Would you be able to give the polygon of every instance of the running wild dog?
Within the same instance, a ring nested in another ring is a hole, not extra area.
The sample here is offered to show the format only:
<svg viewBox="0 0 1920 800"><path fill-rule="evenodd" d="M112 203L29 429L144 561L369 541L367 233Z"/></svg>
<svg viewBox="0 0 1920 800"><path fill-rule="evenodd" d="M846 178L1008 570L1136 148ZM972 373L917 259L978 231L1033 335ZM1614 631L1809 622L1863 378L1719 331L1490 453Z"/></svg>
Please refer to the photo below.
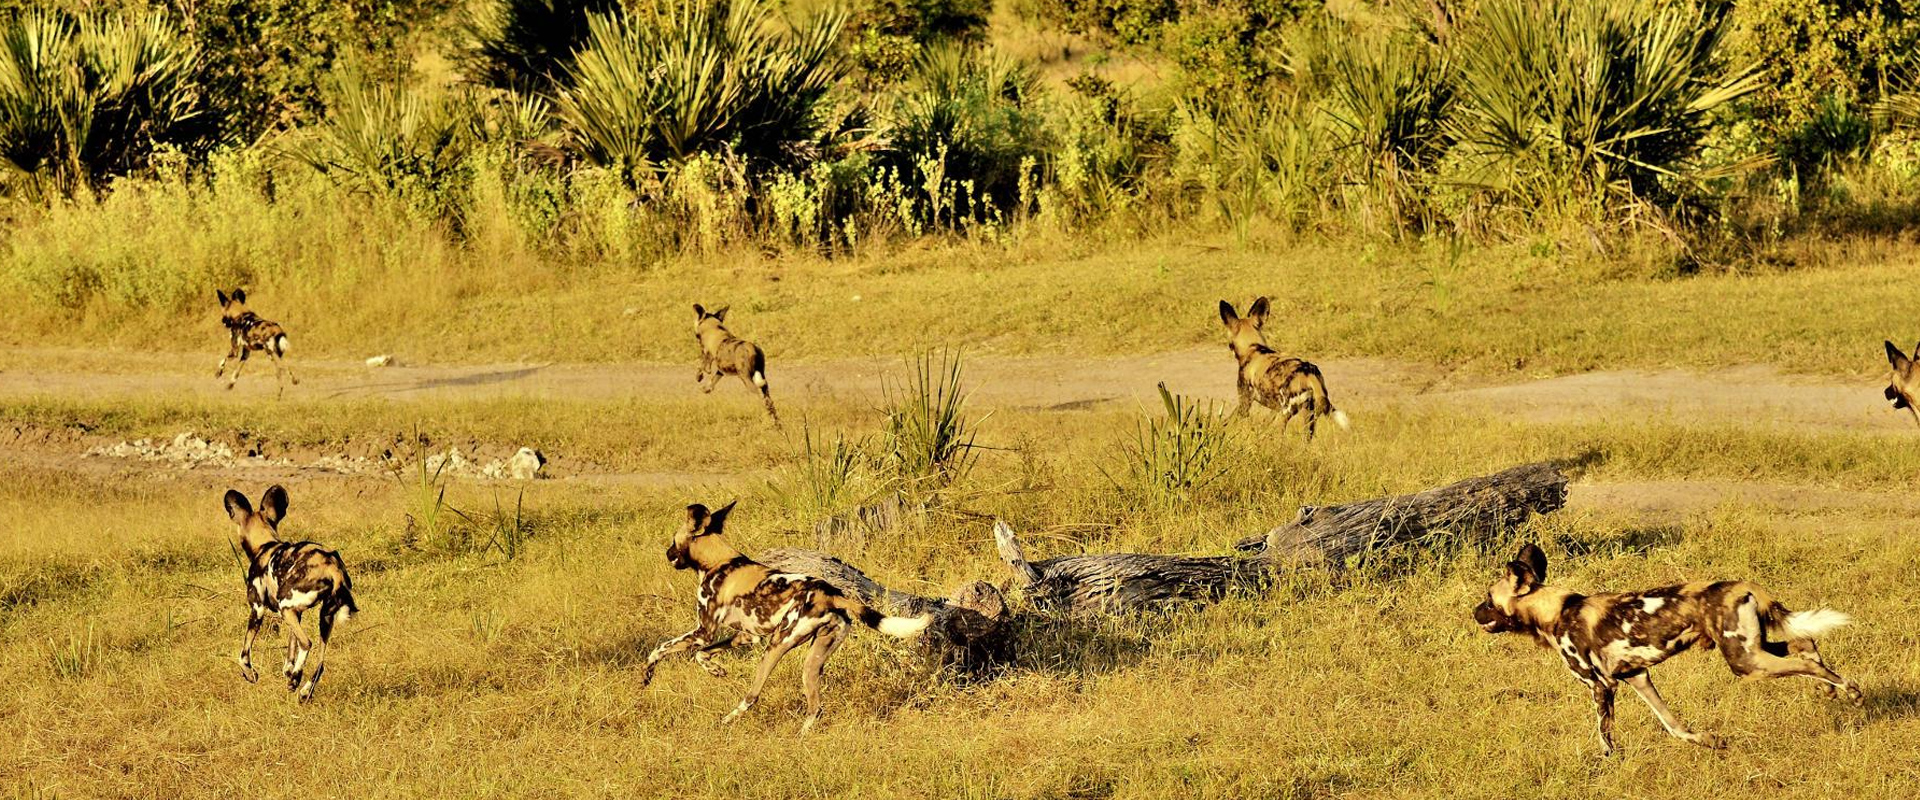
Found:
<svg viewBox="0 0 1920 800"><path fill-rule="evenodd" d="M1332 405L1321 373L1317 366L1298 358L1283 357L1265 343L1263 328L1269 314L1269 298L1262 296L1254 301L1245 317L1239 316L1231 303L1222 299L1219 305L1220 318L1227 331L1230 350L1238 362L1237 380L1239 400L1235 415L1245 416L1254 401L1284 415L1282 432L1297 413L1304 413L1307 439L1312 440L1318 418L1325 414L1343 429L1349 425L1347 416Z"/></svg>
<svg viewBox="0 0 1920 800"><path fill-rule="evenodd" d="M231 295L223 291L215 290L222 309L222 325L228 329L230 337L230 352L221 360L216 372L216 379L224 374L228 362L237 356L239 361L228 381L227 388L232 390L251 351L262 351L273 358L278 382L289 379L297 386L298 378L283 364L289 345L287 334L279 324L265 319L247 308L245 289L235 289Z"/></svg>
<svg viewBox="0 0 1920 800"><path fill-rule="evenodd" d="M711 311L696 303L693 307L696 313L694 335L701 347L701 362L696 378L703 392L710 393L724 375L736 376L760 391L768 414L777 427L779 420L770 396L765 370L765 357L761 348L732 334L723 326L728 306Z"/></svg>
<svg viewBox="0 0 1920 800"><path fill-rule="evenodd" d="M1826 609L1791 612L1755 584L1743 581L1695 582L1632 593L1604 593L1587 596L1545 585L1547 558L1539 548L1528 543L1489 586L1485 600L1472 612L1475 620L1487 633L1522 633L1559 652L1568 670L1590 689L1596 708L1603 757L1613 752L1613 706L1616 686L1624 681L1648 705L1668 734L1712 749L1725 746L1720 736L1692 732L1666 705L1650 679L1650 668L1690 648L1717 649L1735 674L1747 678L1805 676L1823 682L1821 690L1830 697L1841 691L1857 703L1862 695L1857 687L1824 665L1813 639L1850 622L1848 614Z"/></svg>
<svg viewBox="0 0 1920 800"><path fill-rule="evenodd" d="M247 628L238 658L244 678L251 683L259 678L251 663L251 647L268 614L275 615L289 638L282 672L288 679L288 691L298 690L301 702L310 700L323 672L326 646L334 626L358 611L344 563L338 554L312 542L287 543L277 539L277 527L288 507L288 492L278 484L264 491L257 512L241 492L230 490L224 496L224 507L235 525L248 563L246 581L250 611ZM302 613L318 608L319 643L317 647L302 627ZM313 656L312 674L303 681L302 677L310 650Z"/></svg>
<svg viewBox="0 0 1920 800"><path fill-rule="evenodd" d="M1885 390L1885 397L1892 402L1895 409L1908 409L1914 416L1917 422L1920 422L1920 409L1915 408L1915 392L1920 390L1920 366L1916 366L1916 360L1909 357L1890 341L1885 341L1885 347L1892 371L1890 384ZM1920 345L1916 345L1915 358L1920 358Z"/></svg>
<svg viewBox="0 0 1920 800"><path fill-rule="evenodd" d="M698 622L693 630L662 643L648 657L640 685L650 683L657 663L669 656L690 651L697 662L715 677L725 677L725 670L709 660L712 653L730 646L736 636L746 634L769 642L746 696L722 721L731 723L755 704L772 669L790 649L811 643L802 673L808 713L801 732L809 731L820 716L823 666L843 640L852 619L892 637L909 638L919 635L931 623L931 614L912 618L886 616L821 580L806 575L777 573L745 556L722 538L724 524L735 503L711 512L701 504L688 505L686 522L666 549L666 558L677 569L693 569L701 573L697 591Z"/></svg>

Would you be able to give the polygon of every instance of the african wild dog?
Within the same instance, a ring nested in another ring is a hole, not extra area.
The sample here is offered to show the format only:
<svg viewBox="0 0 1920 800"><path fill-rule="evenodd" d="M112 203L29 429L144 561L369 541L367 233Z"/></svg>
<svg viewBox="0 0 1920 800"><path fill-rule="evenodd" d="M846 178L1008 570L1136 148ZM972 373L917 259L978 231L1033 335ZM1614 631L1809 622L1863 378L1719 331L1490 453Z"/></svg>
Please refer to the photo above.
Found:
<svg viewBox="0 0 1920 800"><path fill-rule="evenodd" d="M762 395L766 410L776 427L780 423L770 396L765 369L765 356L760 347L734 335L723 326L728 306L710 311L696 303L693 307L696 313L694 335L701 348L701 362L696 378L703 392L710 393L724 375L733 375L757 388Z"/></svg>
<svg viewBox="0 0 1920 800"><path fill-rule="evenodd" d="M1920 422L1920 408L1915 407L1915 392L1920 392L1920 367L1915 359L1920 357L1920 344L1916 345L1913 359L1904 354L1892 341L1885 341L1885 347L1892 371L1890 384L1885 390L1885 397L1892 402L1895 409L1908 409L1914 416L1917 422Z"/></svg>
<svg viewBox="0 0 1920 800"><path fill-rule="evenodd" d="M1269 312L1269 299L1262 295L1249 306L1247 317L1240 317L1231 303L1222 299L1219 305L1220 318L1228 333L1230 350L1238 362L1237 380L1239 399L1236 416L1245 416L1256 401L1278 413L1284 413L1283 431L1297 413L1304 413L1307 438L1312 440L1319 415L1327 415L1343 429L1349 425L1347 416L1332 405L1321 373L1317 366L1298 358L1283 357L1265 343L1263 328Z"/></svg>
<svg viewBox="0 0 1920 800"><path fill-rule="evenodd" d="M231 295L223 291L215 290L222 309L222 325L228 329L230 337L230 351L222 359L216 371L216 379L224 374L228 361L238 356L239 361L228 381L227 388L232 389L251 351L263 351L274 359L277 381L290 380L296 386L300 381L284 363L289 344L287 334L279 324L266 320L247 308L245 289L235 289Z"/></svg>
<svg viewBox="0 0 1920 800"><path fill-rule="evenodd" d="M334 626L358 611L344 563L338 554L312 542L287 543L277 540L277 525L287 511L288 493L281 485L273 485L263 493L257 512L240 492L229 490L224 497L224 507L235 525L248 563L246 580L250 610L247 628L238 658L245 680L255 682L258 676L251 663L251 647L267 615L274 614L289 637L283 669L290 691L298 688L300 701L309 701L324 670L325 648ZM319 644L317 649L302 627L301 614L314 607L319 609ZM309 651L313 651L313 671L302 684L302 674Z"/></svg>
<svg viewBox="0 0 1920 800"><path fill-rule="evenodd" d="M755 704L772 669L792 647L812 643L802 672L808 714L801 731L809 731L821 714L822 670L845 636L851 619L891 636L906 639L920 634L931 623L931 614L912 618L886 616L821 580L805 575L776 573L730 546L720 534L734 502L714 512L697 503L687 507L687 521L666 549L667 560L677 569L695 569L701 573L697 594L699 621L693 630L660 644L649 656L640 684L648 685L659 662L670 655L691 651L695 660L716 677L725 677L724 670L709 660L710 654L729 646L742 633L768 641L768 647L745 697L722 721L729 724Z"/></svg>
<svg viewBox="0 0 1920 800"><path fill-rule="evenodd" d="M1603 756L1613 753L1613 703L1618 682L1632 687L1673 737L1715 749L1725 744L1718 736L1693 732L1669 710L1650 679L1650 668L1689 648L1717 649L1737 676L1752 678L1807 676L1823 682L1822 692L1830 696L1841 690L1857 703L1861 695L1857 687L1824 665L1813 639L1850 622L1846 613L1825 609L1791 612L1758 586L1747 581L1695 582L1632 593L1605 593L1587 596L1544 584L1547 558L1539 548L1528 543L1489 586L1486 599L1473 610L1474 619L1487 633L1520 632L1559 652L1567 668L1590 689L1596 708Z"/></svg>

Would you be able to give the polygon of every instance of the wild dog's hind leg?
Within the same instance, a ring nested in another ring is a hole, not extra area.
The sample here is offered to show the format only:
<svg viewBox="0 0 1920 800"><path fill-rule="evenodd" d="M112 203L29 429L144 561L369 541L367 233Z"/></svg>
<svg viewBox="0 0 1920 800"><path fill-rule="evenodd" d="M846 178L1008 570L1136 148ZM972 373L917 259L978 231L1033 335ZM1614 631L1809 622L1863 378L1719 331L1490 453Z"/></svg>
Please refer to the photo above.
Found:
<svg viewBox="0 0 1920 800"><path fill-rule="evenodd" d="M292 691L298 688L301 682L306 660L313 646L312 641L305 632L301 624L300 612L293 609L283 609L281 613L283 627L287 628L289 647L287 660L284 671L288 679L288 690Z"/></svg>
<svg viewBox="0 0 1920 800"><path fill-rule="evenodd" d="M249 348L242 346L239 351L239 356L238 361L235 365L234 370L229 377L227 389L232 389L249 358L250 350Z"/></svg>
<svg viewBox="0 0 1920 800"><path fill-rule="evenodd" d="M311 673L300 687L298 695L299 702L310 701L325 669L325 655L334 620L339 609L330 604L326 604L320 607L321 615L319 622L319 642L313 646L313 665Z"/></svg>
<svg viewBox="0 0 1920 800"><path fill-rule="evenodd" d="M216 371L216 379L224 375L227 363L243 351L243 347L237 335L230 335L230 347L229 351L220 361Z"/></svg>
<svg viewBox="0 0 1920 800"><path fill-rule="evenodd" d="M1670 735L1688 742L1715 749L1725 746L1723 740L1716 735L1695 733L1670 710L1652 682L1648 672L1643 671L1624 680L1635 691L1655 715L1662 726Z"/></svg>
<svg viewBox="0 0 1920 800"><path fill-rule="evenodd" d="M781 658L791 649L807 637L790 634L770 645L758 669L747 693L736 707L722 720L722 724L730 724L755 704L768 677Z"/></svg>
<svg viewBox="0 0 1920 800"><path fill-rule="evenodd" d="M243 678L250 683L257 682L258 674L251 663L251 650L258 633L263 625L265 608L256 604L250 604L248 624L238 656Z"/></svg>
<svg viewBox="0 0 1920 800"><path fill-rule="evenodd" d="M1862 696L1857 687L1817 660L1800 657L1782 657L1766 652L1762 645L1764 633L1759 619L1756 599L1749 593L1726 617L1728 626L1723 633L1720 645L1722 654L1735 674L1749 678L1775 678L1803 676L1822 681L1857 703Z"/></svg>
<svg viewBox="0 0 1920 800"><path fill-rule="evenodd" d="M807 707L807 716L800 733L805 734L817 723L822 711L822 700L821 696L824 666L845 638L847 631L847 624L843 622L832 625L831 629L817 632L803 668L803 682Z"/></svg>
<svg viewBox="0 0 1920 800"><path fill-rule="evenodd" d="M672 655L707 646L711 639L704 624L688 632L668 640L655 648L649 655L639 684L644 688L651 682L657 663Z"/></svg>

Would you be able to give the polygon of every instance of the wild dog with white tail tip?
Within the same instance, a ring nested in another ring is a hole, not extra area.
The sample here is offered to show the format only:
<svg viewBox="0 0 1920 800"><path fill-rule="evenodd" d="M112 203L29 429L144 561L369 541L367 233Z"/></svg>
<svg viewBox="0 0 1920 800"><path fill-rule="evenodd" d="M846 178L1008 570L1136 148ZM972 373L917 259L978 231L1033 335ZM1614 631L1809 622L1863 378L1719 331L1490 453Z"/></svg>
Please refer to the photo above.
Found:
<svg viewBox="0 0 1920 800"><path fill-rule="evenodd" d="M1317 366L1299 358L1283 357L1265 343L1263 329L1269 313L1269 298L1262 296L1254 301L1245 317L1239 316L1231 302L1221 300L1219 306L1220 318L1228 333L1229 347L1238 364L1237 380L1239 399L1236 416L1245 416L1254 401L1284 415L1282 426L1283 432L1296 414L1304 414L1307 440L1313 439L1319 416L1328 416L1343 429L1349 426L1348 417L1331 403L1322 374Z"/></svg>
<svg viewBox="0 0 1920 800"><path fill-rule="evenodd" d="M912 638L924 632L933 616L888 617L822 580L806 575L778 573L740 553L722 537L725 520L735 506L731 503L713 512L698 504L688 506L686 522L667 547L666 558L677 569L698 570L701 574L696 596L699 620L695 628L658 646L649 656L640 684L648 685L659 662L668 656L688 652L715 677L725 677L725 671L709 660L710 654L730 646L736 635L756 636L769 644L746 695L722 722L731 723L755 704L772 669L790 649L811 643L802 673L808 713L801 732L809 731L821 715L822 668L843 640L852 620L896 638Z"/></svg>
<svg viewBox="0 0 1920 800"><path fill-rule="evenodd" d="M297 690L300 702L310 700L324 670L326 646L334 627L358 612L345 565L339 554L310 541L286 543L277 539L277 527L288 507L288 492L276 484L264 491L257 511L239 491L229 490L224 496L224 507L235 525L248 564L246 578L250 615L238 659L244 679L254 683L259 676L251 664L251 648L266 618L272 614L289 637L283 670L290 691ZM317 608L319 640L317 646L302 627L302 613ZM310 652L313 660L311 674L302 679Z"/></svg>
<svg viewBox="0 0 1920 800"><path fill-rule="evenodd" d="M780 424L768 387L765 356L760 347L734 335L723 326L729 307L709 311L697 302L693 307L696 313L694 335L701 348L701 362L696 378L703 392L710 394L723 376L734 375L760 391L766 410L776 427Z"/></svg>
<svg viewBox="0 0 1920 800"><path fill-rule="evenodd" d="M244 289L235 289L231 295L216 289L217 298L222 308L222 324L230 334L230 352L221 360L216 372L216 379L225 373L228 361L237 358L239 362L228 380L227 388L232 390L251 351L262 351L274 360L277 379L284 391L284 382L290 379L296 386L300 382L284 362L290 343L285 330L278 324L261 317L246 306L246 294Z"/></svg>
<svg viewBox="0 0 1920 800"><path fill-rule="evenodd" d="M1650 668L1690 648L1717 649L1735 674L1747 678L1809 677L1822 682L1821 691L1831 697L1840 692L1859 702L1860 689L1824 665L1814 639L1851 622L1847 614L1827 609L1791 612L1754 583L1742 581L1694 582L1639 592L1584 595L1544 584L1548 568L1544 552L1528 543L1489 586L1485 600L1473 610L1474 620L1488 633L1521 633L1560 653L1566 667L1592 692L1603 756L1613 753L1613 706L1617 684L1626 683L1647 704L1669 735L1713 749L1725 746L1721 737L1692 731L1667 706L1650 679Z"/></svg>
<svg viewBox="0 0 1920 800"><path fill-rule="evenodd" d="M1891 341L1885 341L1884 345L1892 370L1890 384L1885 390L1885 396L1893 405L1895 409L1907 409L1914 415L1916 422L1920 422L1920 408L1915 408L1916 392L1920 392L1920 363L1914 359L1920 358L1920 344L1916 345L1913 359L1903 352Z"/></svg>

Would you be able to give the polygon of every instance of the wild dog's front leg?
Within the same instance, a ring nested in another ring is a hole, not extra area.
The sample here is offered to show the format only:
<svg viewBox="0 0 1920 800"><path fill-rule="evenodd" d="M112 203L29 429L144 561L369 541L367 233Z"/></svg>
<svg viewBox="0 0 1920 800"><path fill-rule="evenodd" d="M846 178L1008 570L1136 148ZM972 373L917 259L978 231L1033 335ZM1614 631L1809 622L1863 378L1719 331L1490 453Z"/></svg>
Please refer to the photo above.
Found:
<svg viewBox="0 0 1920 800"><path fill-rule="evenodd" d="M734 709L722 720L722 724L730 724L754 705L757 701L765 682L780 659L803 638L789 635L770 646L757 670L747 694Z"/></svg>
<svg viewBox="0 0 1920 800"><path fill-rule="evenodd" d="M239 357L237 362L234 367L234 372L229 376L228 383L226 388L231 390L235 384L249 358L250 350L243 346L239 351Z"/></svg>
<svg viewBox="0 0 1920 800"><path fill-rule="evenodd" d="M251 662L251 650L258 633L264 622L264 608L256 604L250 604L248 623L238 657L243 678L250 683L257 682L258 674Z"/></svg>
<svg viewBox="0 0 1920 800"><path fill-rule="evenodd" d="M1652 682L1649 673L1643 672L1623 680L1632 687L1655 715L1662 726L1669 734L1684 741L1714 749L1724 748L1724 741L1716 735L1695 733L1670 710Z"/></svg>
<svg viewBox="0 0 1920 800"><path fill-rule="evenodd" d="M220 361L216 371L216 379L224 375L227 363L244 351L237 333L230 336L230 347L229 351Z"/></svg>
<svg viewBox="0 0 1920 800"><path fill-rule="evenodd" d="M681 635L668 640L655 648L649 655L639 685L643 688L649 685L658 662L672 655L707 646L711 642L704 625Z"/></svg>
<svg viewBox="0 0 1920 800"><path fill-rule="evenodd" d="M733 647L738 641L739 636L730 636L722 639L718 639L696 649L693 653L693 658L699 665L716 678L726 678L728 673L724 668L711 660L712 654Z"/></svg>
<svg viewBox="0 0 1920 800"><path fill-rule="evenodd" d="M1614 751L1614 741L1613 736L1615 691L1613 686L1602 682L1593 682L1591 686L1597 717L1597 731L1602 747L1601 757L1611 756Z"/></svg>

